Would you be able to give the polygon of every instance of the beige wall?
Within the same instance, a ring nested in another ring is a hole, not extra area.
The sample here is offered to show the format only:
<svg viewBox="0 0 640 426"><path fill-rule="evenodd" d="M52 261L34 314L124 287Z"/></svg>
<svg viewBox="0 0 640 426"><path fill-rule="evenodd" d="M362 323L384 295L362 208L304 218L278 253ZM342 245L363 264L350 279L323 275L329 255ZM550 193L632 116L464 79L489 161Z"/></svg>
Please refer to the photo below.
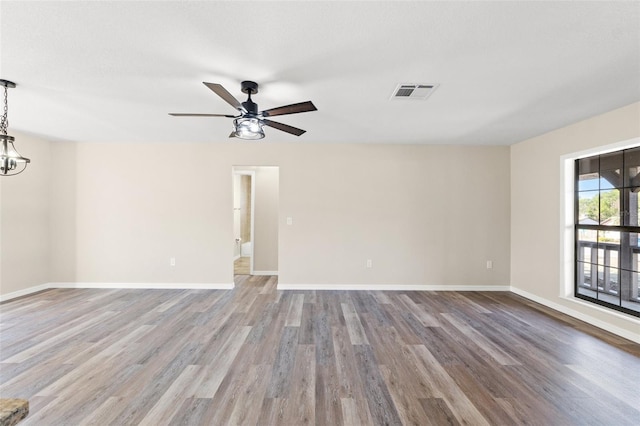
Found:
<svg viewBox="0 0 640 426"><path fill-rule="evenodd" d="M562 156L635 138L640 137L640 102L625 107L511 146L511 285L530 294L629 331L640 335L639 322L621 314L612 314L601 308L573 301L563 296L560 264L561 252L561 213L560 196L562 187L560 173Z"/></svg>
<svg viewBox="0 0 640 426"><path fill-rule="evenodd" d="M76 260L77 252L76 248L77 186L77 144L66 142L56 142L52 144L51 157L52 164L58 165L50 178L50 192L52 201L50 207L51 241L50 253L51 259L49 282L70 281L69 277L74 277L76 273Z"/></svg>
<svg viewBox="0 0 640 426"><path fill-rule="evenodd" d="M52 242L52 253L62 253L51 280L55 282L142 283L232 283L233 226L232 193L230 166L222 170L208 159L215 155L207 145L191 144L170 145L166 144L103 144L82 143L65 145L62 149L76 159L75 172L52 176L52 193L74 192L74 200L55 201L53 206L54 216L60 221L55 227L61 231ZM169 261L172 257L176 259L176 265L171 267ZM63 253L76 253L68 257Z"/></svg>
<svg viewBox="0 0 640 426"><path fill-rule="evenodd" d="M488 285L509 286L509 147L496 147L360 145L352 144L329 145L261 143L190 144L50 143L33 140L34 150L22 148L34 161L25 174L2 183L2 294L50 282L111 283L231 283L233 279L233 219L232 166L240 164L279 166L279 198L272 203L279 206L278 227L279 265L277 257L255 265L257 270L279 270L281 284ZM486 270L486 260L494 261L494 269ZM366 268L366 258L374 261L371 270ZM50 164L66 165L50 171ZM171 257L176 257L176 266L168 264ZM293 218L293 225L286 225L286 217Z"/></svg>
<svg viewBox="0 0 640 426"><path fill-rule="evenodd" d="M287 284L352 284L509 285L509 147L497 147L279 144L275 143L203 144L108 144L82 143L64 145L61 149L76 158L75 172L52 176L53 193L64 193L68 198L54 201L53 216L58 219L52 253L76 253L65 258L60 254L51 282L165 283L232 283L233 223L232 165L245 164L279 166L279 282ZM487 259L495 262L492 270L485 269ZM373 268L365 269L366 259L373 259ZM176 257L176 267L169 266L169 257ZM293 217L293 225L287 227L285 217Z"/></svg>
<svg viewBox="0 0 640 426"><path fill-rule="evenodd" d="M280 168L281 206L280 259L281 283L302 283L440 285L509 285L509 206L508 147L345 145L305 146L295 157L295 162ZM293 226L283 225L283 218L292 216ZM486 260L494 260L494 269L486 270ZM373 268L366 269L366 259L372 259Z"/></svg>
<svg viewBox="0 0 640 426"><path fill-rule="evenodd" d="M22 155L30 159L31 163L24 172L16 176L0 177L0 296L48 283L50 271L50 201L49 184L51 173L51 144L47 141L13 132L11 133L16 139L15 146Z"/></svg>
<svg viewBox="0 0 640 426"><path fill-rule="evenodd" d="M266 167L257 167L255 171L255 191L254 256L254 271L261 272L278 272L278 244L279 222L279 172L278 167Z"/></svg>

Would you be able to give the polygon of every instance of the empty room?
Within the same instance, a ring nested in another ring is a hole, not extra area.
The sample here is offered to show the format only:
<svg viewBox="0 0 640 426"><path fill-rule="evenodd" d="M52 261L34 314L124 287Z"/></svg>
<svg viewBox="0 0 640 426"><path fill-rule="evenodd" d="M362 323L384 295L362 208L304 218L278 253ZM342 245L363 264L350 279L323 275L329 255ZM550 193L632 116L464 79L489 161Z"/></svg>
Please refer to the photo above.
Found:
<svg viewBox="0 0 640 426"><path fill-rule="evenodd" d="M1 1L0 6L0 324L0 425L346 425L639 425L640 410L640 1L451 1Z"/></svg>

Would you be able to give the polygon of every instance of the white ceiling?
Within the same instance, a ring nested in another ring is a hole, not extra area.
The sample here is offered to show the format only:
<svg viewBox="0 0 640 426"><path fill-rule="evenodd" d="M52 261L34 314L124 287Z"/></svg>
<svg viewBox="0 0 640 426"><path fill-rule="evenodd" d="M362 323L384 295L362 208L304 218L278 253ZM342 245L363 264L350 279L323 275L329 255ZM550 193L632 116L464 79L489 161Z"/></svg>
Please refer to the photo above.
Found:
<svg viewBox="0 0 640 426"><path fill-rule="evenodd" d="M264 109L312 99L319 111L273 118L308 131L299 138L267 127L265 141L462 144L512 144L568 124L640 100L640 2L160 2L0 2L0 7L0 77L19 84L9 92L9 129L45 136L53 140L138 142L198 141L227 142L232 120L224 118L177 118L166 115L170 112L234 114L235 110L203 85L203 81L221 83L242 102L239 82L252 79L260 84L260 93L253 98ZM439 87L427 101L389 99L397 83L440 83Z"/></svg>

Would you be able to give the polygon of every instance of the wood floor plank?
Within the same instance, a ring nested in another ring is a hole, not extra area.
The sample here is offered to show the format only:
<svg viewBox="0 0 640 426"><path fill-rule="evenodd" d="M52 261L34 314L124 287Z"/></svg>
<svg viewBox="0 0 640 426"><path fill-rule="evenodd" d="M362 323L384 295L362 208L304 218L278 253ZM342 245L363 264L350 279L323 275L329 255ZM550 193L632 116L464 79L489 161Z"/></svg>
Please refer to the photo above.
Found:
<svg viewBox="0 0 640 426"><path fill-rule="evenodd" d="M393 303L389 304L385 304L380 306L386 313L391 322L391 324L398 333L404 344L422 344L423 340L414 332L404 319L402 312L403 308L401 307L397 307Z"/></svg>
<svg viewBox="0 0 640 426"><path fill-rule="evenodd" d="M186 342L179 350L171 350L163 357L157 360L157 365L164 364L163 368L156 369L152 368L131 376L131 380L123 380L121 385L114 394L124 396L128 404L117 408L122 409L119 415L112 421L112 425L133 424L138 424L156 404L185 369L185 368L193 363L198 346ZM151 373L155 370L155 375Z"/></svg>
<svg viewBox="0 0 640 426"><path fill-rule="evenodd" d="M67 424L78 424L85 417L86 413L95 411L102 405L102 401L98 396L104 394L112 394L127 377L140 371L141 365L129 365L125 368L114 371L114 363L107 363L76 382L71 386L61 389L54 395L35 395L45 397L54 397L46 407L33 415L30 419L34 424L56 424L58 418L63 418ZM109 381L105 381L104 377L109 377ZM78 392L78 388L82 388L82 392Z"/></svg>
<svg viewBox="0 0 640 426"><path fill-rule="evenodd" d="M193 295L188 291L182 291L182 292L177 294L177 295L156 307L154 311L159 312L165 312L179 303L184 299Z"/></svg>
<svg viewBox="0 0 640 426"><path fill-rule="evenodd" d="M356 356L358 371L360 375L360 379L364 382L365 393L372 419L375 424L396 425L402 425L397 409L392 400L391 396L378 367L372 351L369 345L354 345L354 349Z"/></svg>
<svg viewBox="0 0 640 426"><path fill-rule="evenodd" d="M212 400L207 398L187 398L178 409L175 415L168 421L163 421L161 424L165 423L176 426L206 425L208 421L206 414L211 404Z"/></svg>
<svg viewBox="0 0 640 426"><path fill-rule="evenodd" d="M251 330L250 326L240 326L235 329L234 336L226 340L214 357L215 362L204 364L204 368L200 370L201 377L198 378L199 384L194 394L195 398L213 398L236 358L246 339ZM202 362L200 360L195 362Z"/></svg>
<svg viewBox="0 0 640 426"><path fill-rule="evenodd" d="M147 426L154 426L161 423L163 420L171 418L176 415L178 410L185 399L193 397L195 388L200 384L197 381L198 374L202 367L198 365L188 365L146 415L139 424Z"/></svg>
<svg viewBox="0 0 640 426"><path fill-rule="evenodd" d="M118 407L124 406L126 404L123 396L110 396L98 407L92 412L80 421L79 426L98 426L110 424L119 413Z"/></svg>
<svg viewBox="0 0 640 426"><path fill-rule="evenodd" d="M368 345L369 343L355 308L351 302L346 303L341 303L342 310L351 342L354 345Z"/></svg>
<svg viewBox="0 0 640 426"><path fill-rule="evenodd" d="M377 300L373 295L363 292L351 292L351 298L360 301L359 306L365 305L367 308L357 312L359 312L361 316L367 316L370 320L371 324L377 327L387 327L392 326L392 322L385 311L379 304Z"/></svg>
<svg viewBox="0 0 640 426"><path fill-rule="evenodd" d="M504 410L501 405L497 402L492 393L484 384L471 375L468 368L460 366L455 365L451 366L445 366L445 370L464 394L468 397L470 401L490 424L518 424L520 419L512 418L509 412Z"/></svg>
<svg viewBox="0 0 640 426"><path fill-rule="evenodd" d="M49 396L47 397L39 397L35 397L29 398L29 414L34 415L44 407L45 407L52 401L56 399L56 397Z"/></svg>
<svg viewBox="0 0 640 426"><path fill-rule="evenodd" d="M636 409L640 406L640 392L638 392L640 385L640 371L636 369L630 369L624 373L628 376L624 378L607 373L607 369L602 367L602 365L594 366L595 365L586 366L568 365L567 367L585 378L589 381L592 387L593 393L600 394L604 393L614 397L631 408ZM591 394L592 392L587 392L587 394Z"/></svg>
<svg viewBox="0 0 640 426"><path fill-rule="evenodd" d="M316 385L315 392L315 424L319 426L331 426L343 424L342 405L340 395L340 384L337 375L337 370L333 364L325 365L319 364L316 356L316 362L315 381Z"/></svg>
<svg viewBox="0 0 640 426"><path fill-rule="evenodd" d="M345 425L360 425L369 424L364 421L359 417L357 413L357 409L355 401L351 398L341 398L341 403L343 423Z"/></svg>
<svg viewBox="0 0 640 426"><path fill-rule="evenodd" d="M267 393L267 398L288 398L290 393L290 383L296 358L296 347L298 343L298 337L299 327L284 327L275 362L273 366L271 379Z"/></svg>
<svg viewBox="0 0 640 426"><path fill-rule="evenodd" d="M252 366L251 361L252 355L246 350L240 350L234 362L222 381L210 404L204 416L212 424L227 424L230 420L236 406L242 398L242 393L251 379L252 372L251 370Z"/></svg>
<svg viewBox="0 0 640 426"><path fill-rule="evenodd" d="M421 407L419 400L413 392L412 387L398 374L385 365L381 365L379 368L385 383L388 389L402 424L405 425L419 426L425 424L425 414Z"/></svg>
<svg viewBox="0 0 640 426"><path fill-rule="evenodd" d="M291 387L297 390L294 392L289 392L289 403L286 407L283 414L282 424L287 425L311 425L315 424L316 395L315 394L316 387L315 362L315 349L313 345L298 345L295 351L295 364L290 382Z"/></svg>
<svg viewBox="0 0 640 426"><path fill-rule="evenodd" d="M516 360L472 327L464 322L453 314L444 314L444 313L439 316L445 319L462 333L476 344L497 362L502 365L520 365L520 362Z"/></svg>
<svg viewBox="0 0 640 426"><path fill-rule="evenodd" d="M322 294L318 294L316 302L312 309L314 326L315 358L316 398L315 417L315 424L330 426L343 424L339 381L337 367L335 363L335 354L331 326L329 304Z"/></svg>
<svg viewBox="0 0 640 426"><path fill-rule="evenodd" d="M424 424L425 425L439 426L444 425L458 426L460 424L456 417L446 403L442 398L428 398L419 400L426 415L426 420Z"/></svg>
<svg viewBox="0 0 640 426"><path fill-rule="evenodd" d="M377 303L382 304L391 304L393 303L389 297L389 292L378 291L374 291L370 293L372 294L372 296L376 299Z"/></svg>
<svg viewBox="0 0 640 426"><path fill-rule="evenodd" d="M464 424L485 425L489 425L488 421L478 410L450 376L447 373L445 369L429 351L424 345L418 345L410 347L414 356L417 361L416 365L421 365L433 378L436 382L439 393L448 405L452 407L452 411L460 423Z"/></svg>
<svg viewBox="0 0 640 426"><path fill-rule="evenodd" d="M28 398L32 412L21 425L208 425L217 424L350 426L355 425L480 425L484 424L579 425L636 425L640 415L640 346L508 292L278 291L276 277L237 275L234 290L55 289L0 303L0 397Z"/></svg>
<svg viewBox="0 0 640 426"><path fill-rule="evenodd" d="M285 326L292 326L299 327L301 323L303 305L305 296L302 294L295 294L292 298L286 320Z"/></svg>
<svg viewBox="0 0 640 426"><path fill-rule="evenodd" d="M251 400L263 401L271 367L266 365L253 365L249 363L250 356L243 356L244 365L234 368L234 373L227 376L214 397L205 415L210 424L230 425L255 423L260 413L261 404L251 404Z"/></svg>
<svg viewBox="0 0 640 426"><path fill-rule="evenodd" d="M276 311L273 314L273 318L268 325L264 332L264 338L256 344L257 349L256 350L254 363L259 364L263 364L274 365L278 353L279 343L281 339L282 330L284 329L285 317L285 313Z"/></svg>
<svg viewBox="0 0 640 426"><path fill-rule="evenodd" d="M277 297L276 286L277 288L277 276L271 276L267 280L262 287L260 291L261 294L268 294L273 296L274 298Z"/></svg>
<svg viewBox="0 0 640 426"><path fill-rule="evenodd" d="M73 351L73 347L69 347L65 350L61 350L56 356L46 358L42 355L33 358L26 362L18 364L4 363L0 364L2 375L2 382L0 382L0 395L12 395L15 397L23 397L20 395L35 395L37 392L64 377L77 367L70 364L66 364L65 360L72 356Z"/></svg>
<svg viewBox="0 0 640 426"><path fill-rule="evenodd" d="M424 327L439 327L440 323L437 317L430 313L422 306L416 304L406 295L402 294L397 296L397 300L400 305L404 307L416 317Z"/></svg>
<svg viewBox="0 0 640 426"><path fill-rule="evenodd" d="M256 404L256 401L261 401L264 399L272 366L262 364L260 365L251 365L243 385L238 391L239 395L229 419L226 424L241 425L249 424L253 425L260 422L261 404Z"/></svg>
<svg viewBox="0 0 640 426"><path fill-rule="evenodd" d="M342 402L343 414L343 418L357 418L357 424L367 425L373 422L366 398L364 382L354 375L357 371L357 363L354 348L349 339L346 326L332 327L332 333L336 366L340 386L339 390ZM345 413L345 403L349 411Z"/></svg>
<svg viewBox="0 0 640 426"><path fill-rule="evenodd" d="M79 332L79 330L85 329L91 325L99 323L116 314L115 312L103 312L91 317L87 316L83 321L71 327L67 327L64 331L60 330L59 334L51 336L50 338L30 347L30 348L3 360L3 362L10 363L20 363L39 353L46 351L52 346L60 343L60 341L71 337Z"/></svg>
<svg viewBox="0 0 640 426"><path fill-rule="evenodd" d="M316 364L323 366L333 365L334 355L333 340L331 328L331 322L329 318L328 304L324 303L317 303L312 306L312 316L314 336L314 340L316 351Z"/></svg>
<svg viewBox="0 0 640 426"><path fill-rule="evenodd" d="M262 404L260 416L260 421L257 425L284 425L283 421L285 410L287 407L289 400L286 398L265 398Z"/></svg>
<svg viewBox="0 0 640 426"><path fill-rule="evenodd" d="M298 337L298 343L301 345L313 345L315 342L315 334L314 327L315 329L313 308L315 304L308 303L304 303L303 306L299 330Z"/></svg>

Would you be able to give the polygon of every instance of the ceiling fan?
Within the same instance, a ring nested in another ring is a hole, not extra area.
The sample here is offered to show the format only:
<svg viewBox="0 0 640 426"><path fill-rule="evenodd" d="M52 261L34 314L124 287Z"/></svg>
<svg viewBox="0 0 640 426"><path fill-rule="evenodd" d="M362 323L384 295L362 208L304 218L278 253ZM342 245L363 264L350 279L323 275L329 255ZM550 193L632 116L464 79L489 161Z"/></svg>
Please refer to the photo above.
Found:
<svg viewBox="0 0 640 426"><path fill-rule="evenodd" d="M306 131L292 126L277 122L271 121L267 117L313 111L318 110L311 101L304 102L283 106L261 111L258 110L258 105L252 101L251 96L258 93L258 84L252 81L242 81L240 90L248 95L248 99L241 103L220 84L204 82L202 83L232 106L239 111L240 115L214 114L182 113L169 113L169 115L174 116L207 117L222 117L233 118L234 130L229 136L244 139L261 139L265 136L262 127L267 126L298 136L303 135Z"/></svg>

